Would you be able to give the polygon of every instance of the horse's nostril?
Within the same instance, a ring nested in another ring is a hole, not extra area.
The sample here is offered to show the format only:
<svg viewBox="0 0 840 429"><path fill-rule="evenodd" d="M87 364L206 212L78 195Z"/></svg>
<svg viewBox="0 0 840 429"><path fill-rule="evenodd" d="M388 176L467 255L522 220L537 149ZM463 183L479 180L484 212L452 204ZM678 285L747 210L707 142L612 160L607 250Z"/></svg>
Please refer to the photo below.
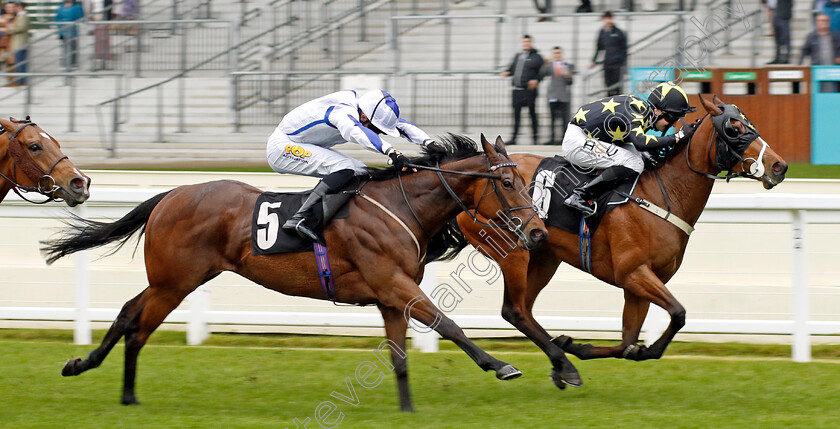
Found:
<svg viewBox="0 0 840 429"><path fill-rule="evenodd" d="M776 175L784 175L788 169L788 165L784 163L780 162L775 162L772 167L773 171Z"/></svg>
<svg viewBox="0 0 840 429"><path fill-rule="evenodd" d="M79 177L78 177L71 180L70 183L71 188L75 191L82 192L85 188L87 183L83 178Z"/></svg>
<svg viewBox="0 0 840 429"><path fill-rule="evenodd" d="M535 242L539 242L545 239L547 235L547 231L540 229L535 229L530 232L530 236L531 240Z"/></svg>

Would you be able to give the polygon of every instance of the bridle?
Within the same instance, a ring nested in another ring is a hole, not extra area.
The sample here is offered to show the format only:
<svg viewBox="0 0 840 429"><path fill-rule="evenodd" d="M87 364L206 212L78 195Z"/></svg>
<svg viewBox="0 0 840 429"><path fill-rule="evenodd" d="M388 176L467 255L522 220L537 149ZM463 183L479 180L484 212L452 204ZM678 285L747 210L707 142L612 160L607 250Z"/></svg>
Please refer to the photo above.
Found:
<svg viewBox="0 0 840 429"><path fill-rule="evenodd" d="M412 168L434 171L449 195L457 202L459 206L475 223L492 228L504 228L520 237L524 236L524 229L536 215L536 211L534 205L511 207L504 198L496 182L502 179L501 174L492 174L500 168L509 167L516 167L516 162L509 161L489 166L488 172L469 172L441 169L439 163L434 167L412 164L407 164L407 167ZM468 208L457 195L444 178L443 173L453 174L465 176L488 178L481 196L476 204L476 208L480 205L485 196L490 195L486 190L489 182L492 186L495 194L502 208L502 219L503 227L490 220L490 223L480 221ZM401 190L407 206L426 237L431 237L424 227L417 214L411 205L404 188L400 174L398 176ZM513 212L532 208L534 212L524 223L521 218L513 215Z"/></svg>
<svg viewBox="0 0 840 429"><path fill-rule="evenodd" d="M60 189L55 180L51 175L56 166L63 160L69 157L63 154L54 161L48 170L45 173L36 163L32 162L28 165L21 167L25 175L37 185L35 186L24 186L20 184L15 180L18 161L19 162L30 159L20 147L19 142L16 142L17 137L26 127L37 125L27 120L16 131L12 132L4 128L0 128L0 135L8 132L8 153L12 159L13 169L11 178L1 173L0 176L12 184L14 192L25 201L36 204L44 204L51 201L62 201L54 196L55 192ZM36 192L49 198L44 201L34 201L27 198L22 194Z"/></svg>
<svg viewBox="0 0 840 429"><path fill-rule="evenodd" d="M707 158L713 162L720 171L725 170L730 172L724 176L720 176L699 171L691 165L689 156L692 140L688 140L686 151L686 161L690 170L695 173L714 180L724 180L729 181L733 178L740 177L752 177L760 180L765 172L763 160L766 150L770 146L759 136L755 137L762 143L762 147L757 158L749 157L745 158L729 145L721 135L722 134L730 138L728 134L739 132L732 125L728 119L723 122L723 130L719 130L714 126L714 132L710 134L707 150ZM723 165L716 159L724 159L720 151L725 151L725 155L736 161L728 165ZM716 160L711 160L711 150L716 138L717 136L717 143L716 147L717 151L715 156ZM742 165L742 171L734 173L730 170L739 163ZM710 114L708 113L697 122L702 123ZM748 169L746 165L747 161L752 161L749 165Z"/></svg>

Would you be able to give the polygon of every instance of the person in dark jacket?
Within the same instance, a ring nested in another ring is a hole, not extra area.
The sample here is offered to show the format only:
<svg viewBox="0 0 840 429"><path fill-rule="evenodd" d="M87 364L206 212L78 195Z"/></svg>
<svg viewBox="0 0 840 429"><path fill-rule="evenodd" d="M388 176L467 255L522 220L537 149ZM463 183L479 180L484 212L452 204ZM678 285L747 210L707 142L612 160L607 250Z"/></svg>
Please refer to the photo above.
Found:
<svg viewBox="0 0 840 429"><path fill-rule="evenodd" d="M515 55L509 67L502 72L502 76L513 76L512 83L513 88L512 95L512 102L514 113L513 136L506 144L516 144L519 131L522 107L528 107L534 144L538 143L538 121L535 106L538 84L541 79L540 70L543 64L543 59L532 46L532 38L528 35L524 35L522 39L522 51Z"/></svg>
<svg viewBox="0 0 840 429"><path fill-rule="evenodd" d="M607 90L607 95L618 95L623 92L621 83L623 71L627 60L627 40L624 32L619 29L614 25L612 13L608 11L602 15L602 20L604 25L599 34L597 42L597 48L590 67L594 67L598 59L600 52L604 50L603 68L604 66L604 79Z"/></svg>
<svg viewBox="0 0 840 429"><path fill-rule="evenodd" d="M786 64L790 62L791 41L790 34L790 23L792 16L792 10L793 0L778 0L774 11L773 24L776 47L776 57L767 64Z"/></svg>
<svg viewBox="0 0 840 429"><path fill-rule="evenodd" d="M840 34L834 31L830 27L830 18L827 14L820 13L815 17L816 29L809 34L806 38L799 61L800 65L804 63L806 56L810 57L812 65L833 65L840 64ZM825 81L821 83L821 92L837 92L837 87L836 82Z"/></svg>

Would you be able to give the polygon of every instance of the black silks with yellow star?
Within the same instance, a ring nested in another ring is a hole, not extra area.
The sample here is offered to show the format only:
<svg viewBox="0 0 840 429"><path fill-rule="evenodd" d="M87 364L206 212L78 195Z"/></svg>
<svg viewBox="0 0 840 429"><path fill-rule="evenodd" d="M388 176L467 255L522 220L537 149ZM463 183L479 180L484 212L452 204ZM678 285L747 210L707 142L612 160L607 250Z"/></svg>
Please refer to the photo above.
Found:
<svg viewBox="0 0 840 429"><path fill-rule="evenodd" d="M632 144L639 150L648 151L675 144L677 138L673 136L660 137L644 134L654 126L652 122L655 116L653 107L640 98L632 95L618 95L604 98L587 104L579 108L569 123L581 127L587 135L598 140L619 145Z"/></svg>

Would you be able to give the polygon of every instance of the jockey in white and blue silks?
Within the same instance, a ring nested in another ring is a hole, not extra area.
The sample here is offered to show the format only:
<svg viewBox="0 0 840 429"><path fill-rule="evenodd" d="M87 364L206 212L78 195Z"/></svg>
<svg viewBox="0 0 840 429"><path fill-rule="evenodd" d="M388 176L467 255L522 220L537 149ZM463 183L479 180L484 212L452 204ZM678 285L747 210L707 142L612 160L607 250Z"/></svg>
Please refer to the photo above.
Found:
<svg viewBox="0 0 840 429"><path fill-rule="evenodd" d="M404 138L414 143L424 145L433 141L422 129L399 117L399 108L394 98L385 91L375 90L360 96L354 91L347 90L330 94L303 104L285 115L269 139L267 145L267 158L272 169L280 173L300 174L322 178L296 214L283 225L284 229L295 230L302 237L317 241L316 227L307 221L310 209L320 203L324 195L341 189L356 175L367 174L366 165L330 147L347 142L353 142L366 148L389 156L391 163L398 167L404 167L408 159L388 143L380 138L380 134Z"/></svg>

